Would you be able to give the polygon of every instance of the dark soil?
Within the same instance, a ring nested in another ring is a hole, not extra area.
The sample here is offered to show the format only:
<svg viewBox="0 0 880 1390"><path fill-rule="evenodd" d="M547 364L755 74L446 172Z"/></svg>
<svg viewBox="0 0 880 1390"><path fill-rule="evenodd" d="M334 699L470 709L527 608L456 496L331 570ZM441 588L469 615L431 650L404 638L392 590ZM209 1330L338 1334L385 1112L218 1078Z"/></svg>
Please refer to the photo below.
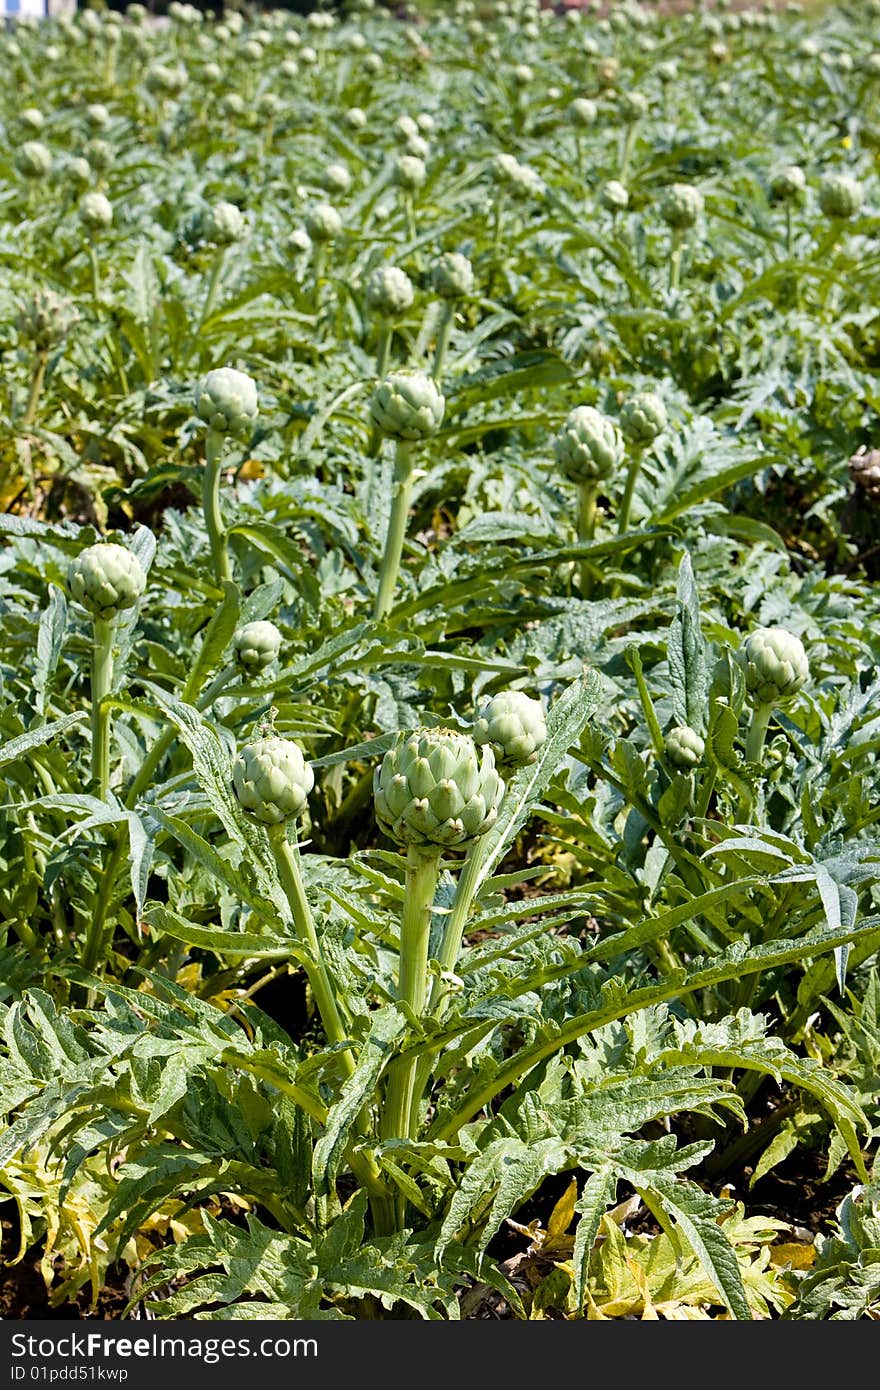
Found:
<svg viewBox="0 0 880 1390"><path fill-rule="evenodd" d="M127 1289L129 1271L122 1265L111 1266L108 1282L101 1291L96 1309L90 1310L90 1286L84 1287L75 1300L52 1307L39 1266L39 1250L33 1247L19 1264L0 1264L0 1320L5 1321L17 1319L40 1320L97 1318L102 1319L118 1319L129 1300ZM3 1252L18 1249L17 1222L5 1219L0 1224Z"/></svg>

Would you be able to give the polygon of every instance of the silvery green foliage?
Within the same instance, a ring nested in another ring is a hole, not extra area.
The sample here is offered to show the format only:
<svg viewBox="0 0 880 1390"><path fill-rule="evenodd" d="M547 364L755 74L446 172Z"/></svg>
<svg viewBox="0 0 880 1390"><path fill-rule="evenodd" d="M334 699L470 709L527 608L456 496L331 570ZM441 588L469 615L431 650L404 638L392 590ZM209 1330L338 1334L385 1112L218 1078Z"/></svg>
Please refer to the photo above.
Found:
<svg viewBox="0 0 880 1390"><path fill-rule="evenodd" d="M656 393L647 391L636 393L625 401L620 412L620 423L623 434L629 442L638 446L645 446L652 443L666 428L668 421L666 409L662 400Z"/></svg>
<svg viewBox="0 0 880 1390"><path fill-rule="evenodd" d="M701 764L705 751L705 743L702 737L694 730L686 726L676 726L669 730L665 737L665 753L671 764L679 770L690 770Z"/></svg>
<svg viewBox="0 0 880 1390"><path fill-rule="evenodd" d="M394 318L402 314L412 305L414 298L414 287L407 273L394 265L377 267L371 274L366 286L366 301L370 309L381 317Z"/></svg>
<svg viewBox="0 0 880 1390"><path fill-rule="evenodd" d="M307 212L305 220L305 228L312 241L316 243L325 243L332 242L340 236L343 224L341 216L335 208L325 203L321 203L314 206Z"/></svg>
<svg viewBox="0 0 880 1390"><path fill-rule="evenodd" d="M448 252L439 257L431 269L431 284L434 291L440 298L451 300L466 297L472 293L474 285L474 275L472 263L468 257L456 252Z"/></svg>
<svg viewBox="0 0 880 1390"><path fill-rule="evenodd" d="M234 204L225 200L221 200L203 212L199 220L199 229L204 240L209 243L218 247L228 247L243 239L246 234L246 224L240 209Z"/></svg>
<svg viewBox="0 0 880 1390"><path fill-rule="evenodd" d="M71 597L96 617L109 619L118 613L136 606L146 586L146 575L136 556L124 546L110 542L100 542L80 552L70 564L67 574L67 584Z"/></svg>
<svg viewBox="0 0 880 1390"><path fill-rule="evenodd" d="M262 671L276 660L282 643L282 634L275 624L267 620L254 620L237 630L233 638L233 648L236 660L246 671L256 673Z"/></svg>
<svg viewBox="0 0 880 1390"><path fill-rule="evenodd" d="M842 173L830 173L824 176L820 184L818 197L821 210L826 217L836 220L849 220L858 214L863 201L864 191L860 183L850 176Z"/></svg>
<svg viewBox="0 0 880 1390"><path fill-rule="evenodd" d="M256 383L249 375L233 368L216 368L209 372L197 386L194 399L195 412L211 430L236 436L243 435L252 429L258 414L258 396Z"/></svg>
<svg viewBox="0 0 880 1390"><path fill-rule="evenodd" d="M487 833L496 821L505 786L495 767L494 755L488 747L480 751L471 736L443 728L419 730L411 734L401 734L391 749L386 753L374 776L374 803L378 823L389 837L400 845L459 847Z"/></svg>
<svg viewBox="0 0 880 1390"><path fill-rule="evenodd" d="M734 656L744 674L747 694L755 705L777 704L790 700L806 685L810 676L809 663L802 641L794 634L779 626L756 629L747 635Z"/></svg>
<svg viewBox="0 0 880 1390"><path fill-rule="evenodd" d="M574 483L586 483L601 480L611 475L622 463L624 451L623 440L616 424L592 406L579 406L571 411L554 442L555 456L562 474Z"/></svg>
<svg viewBox="0 0 880 1390"><path fill-rule="evenodd" d="M443 420L445 405L445 398L431 377L420 371L391 372L376 388L370 402L370 413L372 421L384 434L406 442L416 442L427 438L438 430Z"/></svg>
<svg viewBox="0 0 880 1390"><path fill-rule="evenodd" d="M242 747L232 764L232 778L236 797L244 810L262 824L277 825L300 816L306 806L308 797L314 786L314 774L297 744L290 740L277 737L267 737Z"/></svg>
<svg viewBox="0 0 880 1390"><path fill-rule="evenodd" d="M542 703L520 691L501 691L482 703L474 721L474 739L479 746L488 745L492 748L498 765L522 766L534 762L547 737L546 719Z"/></svg>
<svg viewBox="0 0 880 1390"><path fill-rule="evenodd" d="M678 182L671 185L663 193L659 206L660 215L664 222L674 230L687 230L695 224L703 209L703 198L699 189L690 184Z"/></svg>

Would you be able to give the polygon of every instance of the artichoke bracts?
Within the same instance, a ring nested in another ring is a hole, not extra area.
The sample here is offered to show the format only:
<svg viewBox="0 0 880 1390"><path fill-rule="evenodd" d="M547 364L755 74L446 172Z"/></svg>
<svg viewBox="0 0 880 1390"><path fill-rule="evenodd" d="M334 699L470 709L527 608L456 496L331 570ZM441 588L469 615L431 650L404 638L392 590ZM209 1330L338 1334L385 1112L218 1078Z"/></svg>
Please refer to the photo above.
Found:
<svg viewBox="0 0 880 1390"><path fill-rule="evenodd" d="M541 702L519 691L502 691L485 702L480 708L474 723L474 738L477 745L491 747L499 766L519 767L534 762L547 737L545 714Z"/></svg>
<svg viewBox="0 0 880 1390"><path fill-rule="evenodd" d="M808 659L802 643L797 636L780 627L758 628L747 636L734 656L744 675L746 694L753 708L745 749L747 761L756 763L760 761L769 720L774 707L791 700L806 685L810 675Z"/></svg>
<svg viewBox="0 0 880 1390"><path fill-rule="evenodd" d="M701 763L705 752L705 742L698 732L687 726L676 726L669 730L665 738L665 751L668 761L676 770L684 772L690 771Z"/></svg>
<svg viewBox="0 0 880 1390"><path fill-rule="evenodd" d="M264 825L279 825L301 815L314 784L314 775L297 744L284 738L266 737L243 747L236 758L232 770L233 785L237 799L244 810Z"/></svg>
<svg viewBox="0 0 880 1390"><path fill-rule="evenodd" d="M236 661L247 673L258 673L270 665L277 657L281 646L282 634L275 624L269 621L254 621L246 624L235 632L233 639L233 648Z"/></svg>
<svg viewBox="0 0 880 1390"><path fill-rule="evenodd" d="M136 556L124 546L110 542L101 542L85 548L70 564L67 573L67 583L70 595L96 619L113 618L119 613L135 606L143 593L146 583L146 576Z"/></svg>

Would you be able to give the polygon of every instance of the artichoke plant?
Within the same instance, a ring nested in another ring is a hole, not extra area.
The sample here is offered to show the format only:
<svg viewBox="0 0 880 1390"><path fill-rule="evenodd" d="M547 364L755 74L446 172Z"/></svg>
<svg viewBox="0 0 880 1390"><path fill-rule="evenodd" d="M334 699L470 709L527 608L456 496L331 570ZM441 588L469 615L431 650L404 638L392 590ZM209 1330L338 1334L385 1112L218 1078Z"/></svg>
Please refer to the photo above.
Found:
<svg viewBox="0 0 880 1390"><path fill-rule="evenodd" d="M245 221L240 209L233 203L222 200L203 212L199 221L199 230L204 241L217 247L228 247L242 240L246 233Z"/></svg>
<svg viewBox="0 0 880 1390"><path fill-rule="evenodd" d="M70 563L67 574L67 585L72 598L79 603L95 618L112 618L120 613L137 605L146 585L146 576L140 563L132 551L117 543L100 542L84 549Z"/></svg>
<svg viewBox="0 0 880 1390"><path fill-rule="evenodd" d="M366 289L366 304L378 316L390 318L398 317L411 307L414 299L414 288L409 276L401 268L391 265L377 267L370 275Z"/></svg>
<svg viewBox="0 0 880 1390"><path fill-rule="evenodd" d="M195 392L194 405L197 415L208 425L209 430L219 434L240 437L250 432L256 420L258 412L258 396L256 383L250 376L236 369L225 367L211 370L199 383Z"/></svg>
<svg viewBox="0 0 880 1390"><path fill-rule="evenodd" d="M437 431L442 423L445 407L445 399L432 379L422 371L399 371L391 374L376 387L370 402L371 419L383 434L398 440L412 442L424 440Z"/></svg>
<svg viewBox="0 0 880 1390"><path fill-rule="evenodd" d="M578 406L570 412L554 442L554 451L560 470L566 478L579 485L594 484L608 477L621 463L623 456L623 441L615 423L592 406Z"/></svg>
<svg viewBox="0 0 880 1390"><path fill-rule="evenodd" d="M474 739L478 746L488 745L493 751L498 767L518 767L534 762L547 737L546 720L541 701L530 697L520 691L513 690L497 693L481 705L474 722Z"/></svg>
<svg viewBox="0 0 880 1390"><path fill-rule="evenodd" d="M820 184L818 197L821 211L828 218L835 221L849 220L857 215L861 207L864 195L862 186L850 176L839 173L830 173L823 178Z"/></svg>
<svg viewBox="0 0 880 1390"><path fill-rule="evenodd" d="M808 682L810 675L808 659L801 640L784 628L777 626L758 628L746 636L734 656L744 676L746 695L753 707L746 743L746 760L755 763L760 761L770 717L774 708L791 700Z"/></svg>
<svg viewBox="0 0 880 1390"><path fill-rule="evenodd" d="M664 742L665 754L670 764L679 771L690 771L701 763L705 753L705 742L698 732L687 726L675 726L667 732Z"/></svg>
<svg viewBox="0 0 880 1390"><path fill-rule="evenodd" d="M662 400L655 392L644 391L637 393L625 401L620 411L620 423L623 434L630 444L642 448L652 443L666 428L668 423L666 410Z"/></svg>
<svg viewBox="0 0 880 1390"><path fill-rule="evenodd" d="M454 252L448 252L440 256L433 266L431 272L431 284L435 294L445 300L453 300L466 297L472 293L474 284L474 275L472 263L467 256Z"/></svg>

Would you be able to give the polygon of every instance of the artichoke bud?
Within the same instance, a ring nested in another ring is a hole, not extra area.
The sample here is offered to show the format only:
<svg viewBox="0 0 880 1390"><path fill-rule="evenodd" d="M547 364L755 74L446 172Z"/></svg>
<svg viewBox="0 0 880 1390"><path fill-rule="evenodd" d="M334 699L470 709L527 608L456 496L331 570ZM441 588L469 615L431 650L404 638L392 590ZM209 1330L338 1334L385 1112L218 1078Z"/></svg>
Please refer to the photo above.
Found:
<svg viewBox="0 0 880 1390"><path fill-rule="evenodd" d="M403 441L419 441L435 433L443 422L446 400L431 377L420 371L402 371L389 374L376 388L370 402L370 419L382 433Z"/></svg>
<svg viewBox="0 0 880 1390"><path fill-rule="evenodd" d="M67 583L70 596L97 619L109 619L121 612L136 606L146 586L146 575L136 556L124 546L111 542L99 542L84 549L68 566Z"/></svg>
<svg viewBox="0 0 880 1390"><path fill-rule="evenodd" d="M670 228L677 230L686 230L694 225L703 208L703 198L699 190L692 185L683 183L673 183L664 193L660 203L660 215Z"/></svg>
<svg viewBox="0 0 880 1390"><path fill-rule="evenodd" d="M282 640L282 634L275 624L269 621L251 621L236 631L233 637L233 648L236 660L249 674L263 671L277 658Z"/></svg>
<svg viewBox="0 0 880 1390"><path fill-rule="evenodd" d="M235 204L222 200L200 214L199 223L199 231L204 241L217 247L227 247L242 240L246 234L246 225L240 210Z"/></svg>
<svg viewBox="0 0 880 1390"><path fill-rule="evenodd" d="M22 336L30 340L37 352L47 352L62 342L80 317L74 304L51 290L41 288L19 309L18 326Z"/></svg>
<svg viewBox="0 0 880 1390"><path fill-rule="evenodd" d="M36 180L44 178L48 175L52 167L52 154L45 144L37 140L24 141L16 153L16 166L21 174L26 178Z"/></svg>
<svg viewBox="0 0 880 1390"><path fill-rule="evenodd" d="M211 371L203 378L196 390L194 404L197 415L215 432L241 437L252 429L258 415L258 399L256 383L249 375L232 368L219 368Z"/></svg>
<svg viewBox="0 0 880 1390"><path fill-rule="evenodd" d="M603 185L599 193L599 201L604 209L614 214L627 210L629 202L629 195L625 186L619 180L610 180Z"/></svg>
<svg viewBox="0 0 880 1390"><path fill-rule="evenodd" d="M662 400L654 392L638 392L623 404L620 414L620 423L624 435L631 444L641 447L651 444L663 431L667 425L667 414Z"/></svg>
<svg viewBox="0 0 880 1390"><path fill-rule="evenodd" d="M623 461L624 447L620 432L615 423L591 406L580 406L571 411L554 443L555 456L561 471L571 481L578 484L595 482L608 477Z"/></svg>
<svg viewBox="0 0 880 1390"><path fill-rule="evenodd" d="M597 106L590 98L581 97L573 100L567 110L567 116L570 124L577 128L587 128L595 122L597 115Z"/></svg>
<svg viewBox="0 0 880 1390"><path fill-rule="evenodd" d="M831 173L825 176L820 185L819 192L819 203L822 213L828 218L838 220L847 220L856 216L861 207L863 199L863 190L861 185L848 175Z"/></svg>
<svg viewBox="0 0 880 1390"><path fill-rule="evenodd" d="M335 240L340 234L342 230L342 220L335 208L328 204L322 203L314 206L307 214L305 220L306 231L314 243L326 243Z"/></svg>
<svg viewBox="0 0 880 1390"><path fill-rule="evenodd" d="M441 298L451 300L468 296L473 292L474 276L472 263L466 256L455 252L449 252L440 256L433 266L431 272L431 282L434 292Z"/></svg>
<svg viewBox="0 0 880 1390"><path fill-rule="evenodd" d="M366 302L370 309L380 317L393 318L404 313L412 305L414 298L414 290L412 282L406 272L395 266L379 266L370 274L366 289Z"/></svg>
<svg viewBox="0 0 880 1390"><path fill-rule="evenodd" d="M374 773L375 812L381 829L400 846L460 847L486 833L495 823L505 788L496 768L491 747L479 749L471 736L457 731L439 728L400 734Z"/></svg>
<svg viewBox="0 0 880 1390"><path fill-rule="evenodd" d="M84 194L80 200L78 207L79 217L84 226L93 231L108 229L111 225L113 220L113 212L112 205L107 197L102 193L95 190Z"/></svg>
<svg viewBox="0 0 880 1390"><path fill-rule="evenodd" d="M474 721L474 738L477 745L491 747L498 765L521 766L534 762L547 737L546 721L542 703L518 690L500 692L482 704Z"/></svg>
<svg viewBox="0 0 880 1390"><path fill-rule="evenodd" d="M768 627L757 629L746 636L734 656L744 674L747 696L754 705L776 705L789 700L798 693L810 678L808 659L802 643L798 637L781 627Z"/></svg>
<svg viewBox="0 0 880 1390"><path fill-rule="evenodd" d="M396 185L407 192L415 192L426 182L427 172L423 159L416 155L408 154L403 154L395 160L393 171L393 180Z"/></svg>
<svg viewBox="0 0 880 1390"><path fill-rule="evenodd" d="M705 742L697 732L688 726L679 726L671 728L666 735L664 743L666 756L671 765L679 771L687 772L700 764L705 754Z"/></svg>
<svg viewBox="0 0 880 1390"><path fill-rule="evenodd" d="M244 746L235 758L232 769L233 789L241 807L263 825L275 825L300 816L306 806L308 797L314 786L314 774L296 742L271 735Z"/></svg>
<svg viewBox="0 0 880 1390"><path fill-rule="evenodd" d="M803 169L798 165L787 165L778 169L771 178L770 187L771 198L777 202L793 202L802 196L806 187L806 179Z"/></svg>

